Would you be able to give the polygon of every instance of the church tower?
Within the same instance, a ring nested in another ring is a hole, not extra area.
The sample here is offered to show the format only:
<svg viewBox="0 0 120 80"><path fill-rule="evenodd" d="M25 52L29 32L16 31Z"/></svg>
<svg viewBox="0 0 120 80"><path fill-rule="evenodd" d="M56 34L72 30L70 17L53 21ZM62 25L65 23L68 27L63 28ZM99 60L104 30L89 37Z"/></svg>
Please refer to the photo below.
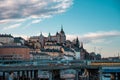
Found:
<svg viewBox="0 0 120 80"><path fill-rule="evenodd" d="M63 25L61 25L60 38L60 43L64 43L66 41L66 37L65 33L63 29Z"/></svg>
<svg viewBox="0 0 120 80"><path fill-rule="evenodd" d="M56 39L57 43L60 43L60 35L57 31L56 33Z"/></svg>
<svg viewBox="0 0 120 80"><path fill-rule="evenodd" d="M39 39L39 43L40 42L42 49L44 46L44 37L41 32Z"/></svg>
<svg viewBox="0 0 120 80"><path fill-rule="evenodd" d="M80 46L80 45L78 37L76 39L76 43L75 45L78 49Z"/></svg>
<svg viewBox="0 0 120 80"><path fill-rule="evenodd" d="M51 34L49 33L48 37L48 41L51 41Z"/></svg>

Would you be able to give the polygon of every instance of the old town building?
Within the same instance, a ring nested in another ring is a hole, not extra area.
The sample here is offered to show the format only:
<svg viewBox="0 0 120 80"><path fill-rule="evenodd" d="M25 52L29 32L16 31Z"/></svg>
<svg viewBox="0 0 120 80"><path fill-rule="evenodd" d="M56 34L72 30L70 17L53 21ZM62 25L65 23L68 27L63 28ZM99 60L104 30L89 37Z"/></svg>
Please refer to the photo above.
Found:
<svg viewBox="0 0 120 80"><path fill-rule="evenodd" d="M10 34L0 34L0 43L5 44L10 44L14 42L14 37Z"/></svg>
<svg viewBox="0 0 120 80"><path fill-rule="evenodd" d="M18 59L29 59L30 57L29 52L29 48L25 46L0 46L0 58L1 60L5 60Z"/></svg>
<svg viewBox="0 0 120 80"><path fill-rule="evenodd" d="M60 44L61 44L65 43L66 39L66 37L65 33L63 29L63 27L61 27L61 31L60 32L56 32L56 34L55 35L51 35L49 32L48 37L45 37L41 32L40 36L33 36L29 38L29 42L35 42L33 43L39 42L41 48L42 46L42 49L45 45L45 42L48 41L55 41Z"/></svg>

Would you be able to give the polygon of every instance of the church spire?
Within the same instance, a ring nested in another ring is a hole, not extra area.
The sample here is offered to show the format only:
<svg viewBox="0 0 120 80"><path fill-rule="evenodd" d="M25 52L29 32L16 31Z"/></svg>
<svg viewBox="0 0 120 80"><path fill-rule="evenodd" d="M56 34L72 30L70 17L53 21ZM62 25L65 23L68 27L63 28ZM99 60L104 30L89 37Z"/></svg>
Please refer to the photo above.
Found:
<svg viewBox="0 0 120 80"><path fill-rule="evenodd" d="M61 25L61 29L60 33L64 34L63 25Z"/></svg>
<svg viewBox="0 0 120 80"><path fill-rule="evenodd" d="M63 31L63 25L61 23L61 31Z"/></svg>
<svg viewBox="0 0 120 80"><path fill-rule="evenodd" d="M41 31L40 36L40 37L44 37Z"/></svg>
<svg viewBox="0 0 120 80"><path fill-rule="evenodd" d="M40 36L42 36L42 32L40 32Z"/></svg>
<svg viewBox="0 0 120 80"><path fill-rule="evenodd" d="M80 46L78 45L80 45L78 37L76 39L76 47L79 48Z"/></svg>

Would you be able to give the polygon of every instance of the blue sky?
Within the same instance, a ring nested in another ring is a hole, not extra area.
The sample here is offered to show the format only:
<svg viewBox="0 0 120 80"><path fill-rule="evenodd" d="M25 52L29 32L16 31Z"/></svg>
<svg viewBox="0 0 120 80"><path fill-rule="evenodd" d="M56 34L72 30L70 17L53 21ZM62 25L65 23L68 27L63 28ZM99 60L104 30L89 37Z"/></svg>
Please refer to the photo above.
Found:
<svg viewBox="0 0 120 80"><path fill-rule="evenodd" d="M68 39L72 40L78 36L80 41L84 42L84 46L87 51L90 52L94 51L97 53L101 53L103 57L114 56L118 56L118 53L120 53L120 5L120 1L118 0L16 0L3 0L5 1L0 1L0 33L6 33L11 34L15 36L21 36L26 38L26 37L39 35L42 31L46 36L49 32L53 34L54 34L61 29L61 25L62 23L63 27Z"/></svg>

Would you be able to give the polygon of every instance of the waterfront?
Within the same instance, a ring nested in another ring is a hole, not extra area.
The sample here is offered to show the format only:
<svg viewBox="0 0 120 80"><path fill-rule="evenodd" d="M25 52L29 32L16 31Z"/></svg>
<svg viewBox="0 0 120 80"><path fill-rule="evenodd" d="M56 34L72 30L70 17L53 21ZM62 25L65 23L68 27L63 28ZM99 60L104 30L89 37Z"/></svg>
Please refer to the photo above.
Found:
<svg viewBox="0 0 120 80"><path fill-rule="evenodd" d="M45 73L42 75L38 74L38 80L43 80L41 79L45 80L49 80L49 75L45 75L47 74ZM65 78L61 78L62 80L75 80L74 76L75 77L74 73L73 75L68 74L64 75L66 76L66 79ZM102 80L110 80L110 76L108 77L106 77L102 76ZM17 73L15 72L14 72L15 77L16 77L16 80L17 80L17 79L16 75L17 77ZM9 73L8 74L7 72L6 77L8 77ZM19 80L22 80L22 77L20 77ZM27 77L26 80L30 80L30 78L28 79ZM0 77L2 74L3 73L0 73ZM80 77L79 79L81 80ZM10 79L5 79L8 80ZM29 77L30 77L30 76L29 75ZM72 76L73 76L73 77L72 78ZM25 78L25 77L24 76L24 78ZM70 79L70 77L71 77L71 78Z"/></svg>
<svg viewBox="0 0 120 80"><path fill-rule="evenodd" d="M54 60L48 61L42 61L38 60L30 61L26 60L20 61L16 61L12 60L10 63L10 59L8 64L8 61L0 61L1 65L0 66L0 72L1 78L0 80L6 80L9 76L13 76L13 74L14 74L17 80L20 80L21 78L30 79L44 79L55 80L68 79L80 80L78 79L85 78L91 80L97 80L95 79L102 80L108 80L111 78L105 78L112 76L113 80L116 78L120 79L119 74L120 76L120 60L114 61L107 61L103 60L89 61L88 62L79 60L65 61L63 62L62 60L61 62L57 60L53 61ZM105 76L107 77L102 77ZM35 63L37 64L34 64Z"/></svg>

